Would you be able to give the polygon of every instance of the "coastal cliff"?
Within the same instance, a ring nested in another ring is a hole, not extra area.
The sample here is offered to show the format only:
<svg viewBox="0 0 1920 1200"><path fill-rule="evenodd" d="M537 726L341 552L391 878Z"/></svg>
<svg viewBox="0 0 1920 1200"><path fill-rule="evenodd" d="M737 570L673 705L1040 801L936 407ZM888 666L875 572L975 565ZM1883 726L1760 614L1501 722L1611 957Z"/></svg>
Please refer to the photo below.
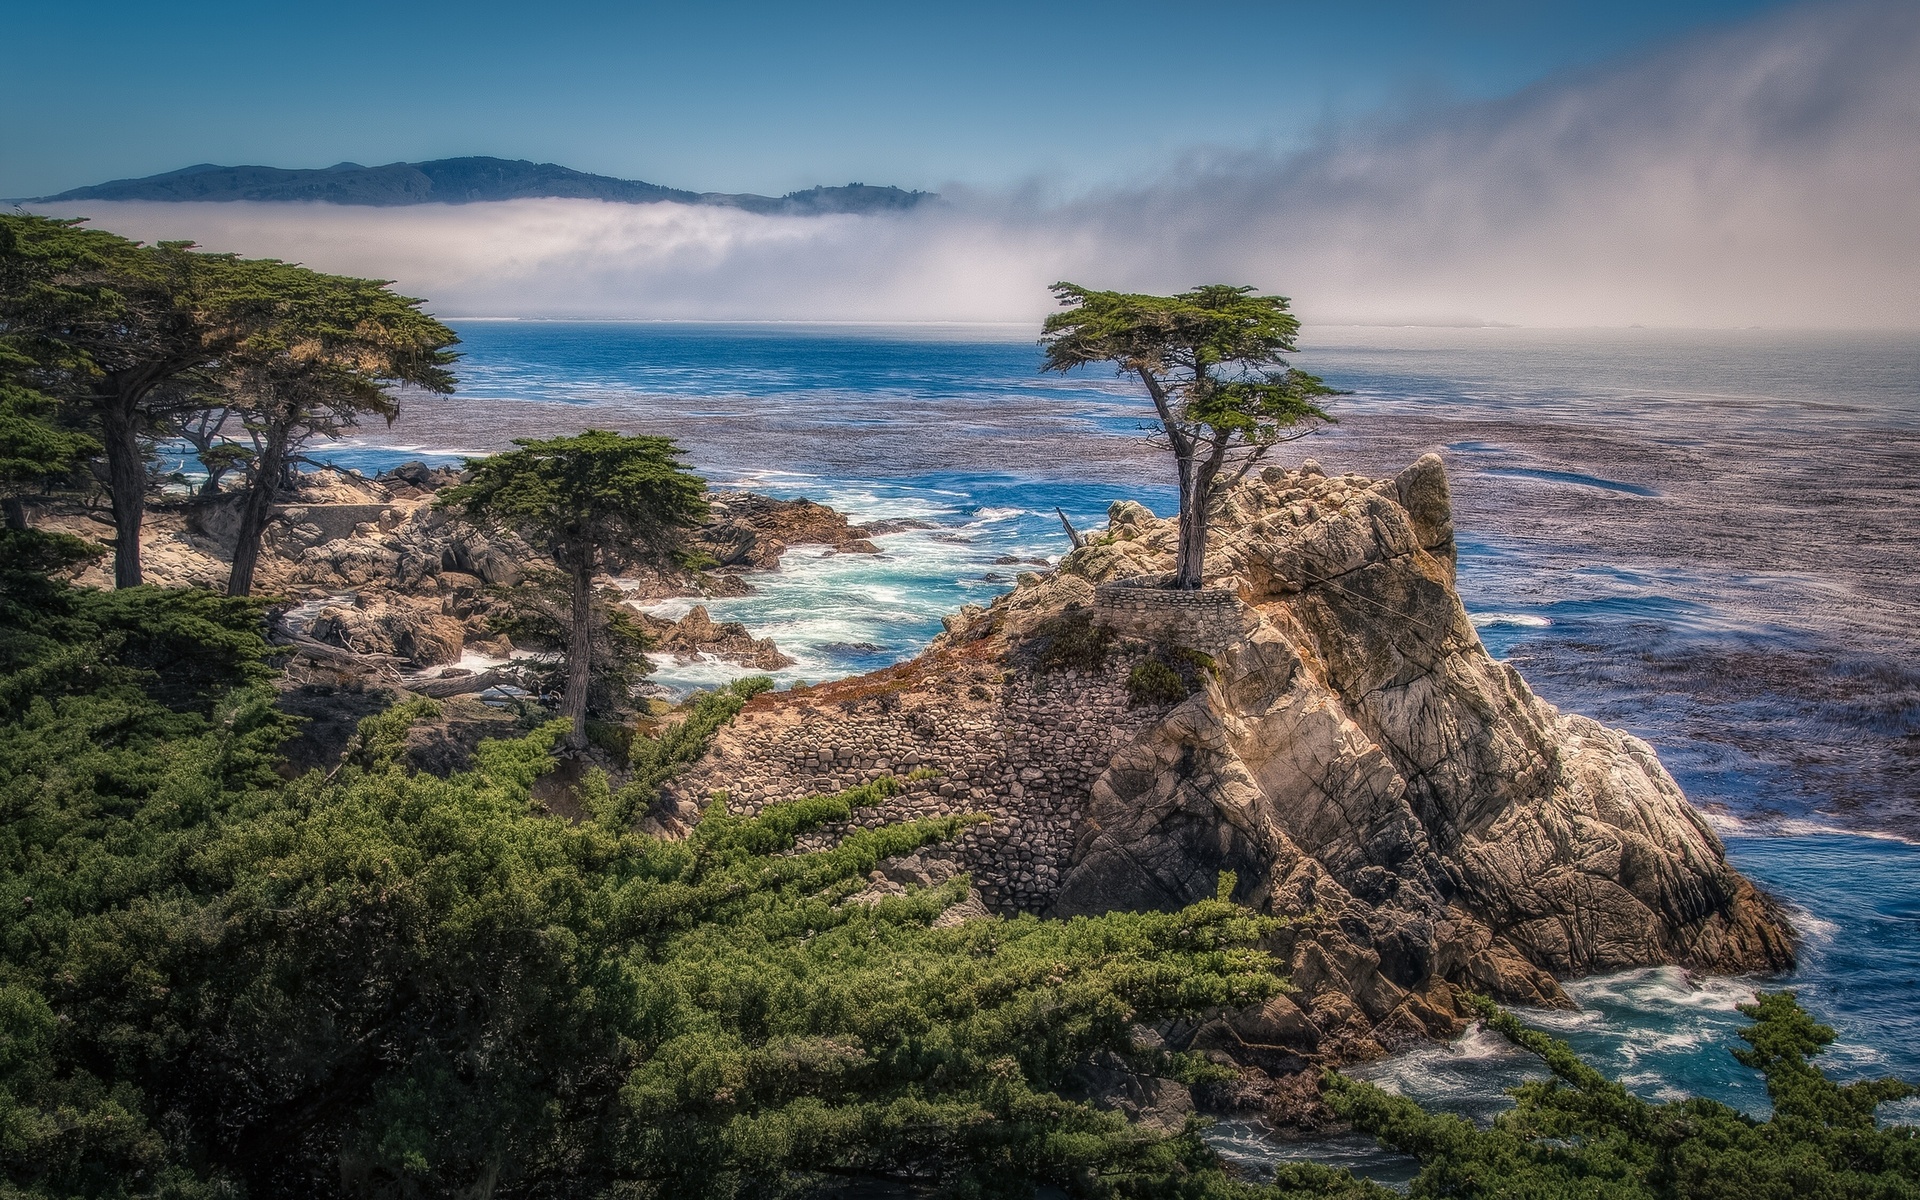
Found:
<svg viewBox="0 0 1920 1200"><path fill-rule="evenodd" d="M756 698L647 818L655 829L685 828L713 792L741 811L889 773L930 775L864 820L974 811L992 817L950 846L876 871L878 890L969 871L985 908L1065 916L1123 908L1171 908L1214 893L1222 872L1235 873L1235 899L1291 920L1272 947L1288 963L1296 991L1177 1036L1275 1074L1368 1057L1464 1027L1456 988L1527 1004L1566 1004L1556 977L1667 962L1718 972L1775 971L1792 965L1794 936L1773 903L1728 866L1721 844L1644 742L1540 701L1513 669L1487 655L1455 592L1450 496L1442 462L1431 454L1390 480L1271 469L1228 494L1214 517L1203 592L1174 593L1155 586L1172 564L1174 525L1129 502L1113 505L1109 526L1044 574L1028 574L989 608L964 610L924 655L880 673Z"/></svg>

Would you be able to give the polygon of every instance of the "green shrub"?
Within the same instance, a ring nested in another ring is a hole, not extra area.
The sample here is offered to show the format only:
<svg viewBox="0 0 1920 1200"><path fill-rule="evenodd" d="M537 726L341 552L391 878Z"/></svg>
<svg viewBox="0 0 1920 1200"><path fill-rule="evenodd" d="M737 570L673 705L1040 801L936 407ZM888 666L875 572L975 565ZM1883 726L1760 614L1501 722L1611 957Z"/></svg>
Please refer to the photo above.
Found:
<svg viewBox="0 0 1920 1200"><path fill-rule="evenodd" d="M1280 989L1273 961L1254 947L1277 923L1213 899L1176 913L1119 914L1070 922L982 919L935 929L934 918L966 895L965 878L872 903L848 903L880 861L956 835L974 819L955 816L851 830L824 851L796 852L797 838L848 821L899 790L891 778L737 817L714 805L688 839L646 838L618 822L564 822L536 814L531 791L566 723L479 747L470 770L442 778L406 767L407 723L436 711L423 699L369 718L341 768L284 782L269 768L284 727L267 718L270 687L253 684L202 714L173 712L112 676L96 674L106 692L37 699L0 723L0 1196L48 1198L499 1195L727 1198L782 1195L823 1176L940 1183L951 1195L1016 1197L1043 1183L1111 1199L1247 1197L1191 1129L1165 1139L1060 1094L1074 1065L1097 1053L1130 1053L1132 1024L1255 1003ZM652 780L679 767L766 682L760 679L695 698L683 722L641 748ZM1176 1078L1201 1064L1165 1062Z"/></svg>
<svg viewBox="0 0 1920 1200"><path fill-rule="evenodd" d="M1037 626L1031 643L1037 664L1042 671L1074 669L1091 672L1103 667L1115 637L1112 630L1093 624L1091 613L1082 606L1072 604L1062 612L1042 622Z"/></svg>
<svg viewBox="0 0 1920 1200"><path fill-rule="evenodd" d="M634 732L631 726L615 721L606 721L589 717L586 722L586 731L589 744L607 754L616 762L624 763L630 760Z"/></svg>
<svg viewBox="0 0 1920 1200"><path fill-rule="evenodd" d="M1148 657L1136 664L1129 673L1126 684L1131 704L1139 706L1170 704L1180 701L1190 694L1187 684L1174 669L1158 658Z"/></svg>

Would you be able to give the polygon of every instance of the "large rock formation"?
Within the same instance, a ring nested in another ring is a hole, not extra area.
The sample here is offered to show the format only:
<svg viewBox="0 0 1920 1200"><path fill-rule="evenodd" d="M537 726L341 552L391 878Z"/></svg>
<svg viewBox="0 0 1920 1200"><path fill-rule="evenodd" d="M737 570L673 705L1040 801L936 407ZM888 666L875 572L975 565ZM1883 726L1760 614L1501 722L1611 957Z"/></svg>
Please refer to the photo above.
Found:
<svg viewBox="0 0 1920 1200"><path fill-rule="evenodd" d="M1644 742L1541 702L1514 670L1487 655L1456 594L1448 485L1440 460L1429 455L1394 479L1326 478L1314 464L1242 484L1219 507L1206 566L1207 592L1177 594L1152 586L1171 565L1174 529L1136 504L1115 504L1108 529L1045 575L1029 575L990 608L964 611L924 656L883 673L754 700L652 818L663 827L682 825L715 790L743 809L922 765L940 773L865 820L969 809L994 816L944 853L971 871L989 907L1066 915L1121 907L1173 907L1213 893L1222 870L1237 873L1237 899L1293 920L1273 948L1289 961L1297 992L1184 1033L1189 1043L1278 1071L1366 1056L1461 1027L1456 987L1519 1002L1565 1004L1554 977L1664 962L1726 973L1790 966L1793 936L1773 904L1727 865L1722 847Z"/></svg>

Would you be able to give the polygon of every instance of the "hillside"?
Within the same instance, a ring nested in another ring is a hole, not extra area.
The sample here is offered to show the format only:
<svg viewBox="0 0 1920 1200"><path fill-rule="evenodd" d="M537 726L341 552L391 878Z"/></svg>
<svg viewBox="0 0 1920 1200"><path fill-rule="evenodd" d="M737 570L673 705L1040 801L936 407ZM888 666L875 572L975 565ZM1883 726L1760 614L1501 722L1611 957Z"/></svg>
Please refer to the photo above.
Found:
<svg viewBox="0 0 1920 1200"><path fill-rule="evenodd" d="M342 205L393 206L435 203L455 204L534 198L594 199L623 203L671 202L739 208L758 213L802 215L896 211L912 208L933 194L859 183L801 190L778 197L690 191L578 171L554 164L484 157L464 157L416 163L397 162L371 168L347 161L321 170L201 164L142 178L116 180L38 198L42 203L86 200L183 202L190 201L322 202Z"/></svg>

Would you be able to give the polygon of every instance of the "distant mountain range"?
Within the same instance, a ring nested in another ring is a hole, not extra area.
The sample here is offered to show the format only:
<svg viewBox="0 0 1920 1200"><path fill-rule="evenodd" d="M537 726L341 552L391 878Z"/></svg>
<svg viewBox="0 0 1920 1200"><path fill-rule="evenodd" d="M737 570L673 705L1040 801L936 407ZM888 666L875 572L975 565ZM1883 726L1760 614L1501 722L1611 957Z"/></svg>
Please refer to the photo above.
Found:
<svg viewBox="0 0 1920 1200"><path fill-rule="evenodd" d="M143 178L118 180L38 198L38 202L89 201L316 201L346 205L393 206L438 203L454 204L532 198L582 198L626 203L671 202L731 207L758 213L807 215L908 210L935 194L855 183L837 187L816 187L778 197L691 191L577 171L554 164L484 157L464 157L416 163L398 162L371 168L347 161L321 170L202 164Z"/></svg>

